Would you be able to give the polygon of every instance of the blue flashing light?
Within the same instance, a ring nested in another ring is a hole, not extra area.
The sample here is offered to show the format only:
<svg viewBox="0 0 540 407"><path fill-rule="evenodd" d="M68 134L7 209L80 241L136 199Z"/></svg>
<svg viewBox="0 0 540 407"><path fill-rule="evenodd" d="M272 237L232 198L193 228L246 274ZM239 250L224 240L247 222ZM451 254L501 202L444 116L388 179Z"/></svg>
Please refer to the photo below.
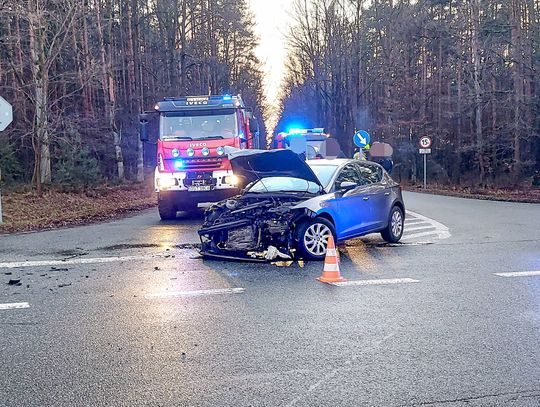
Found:
<svg viewBox="0 0 540 407"><path fill-rule="evenodd" d="M288 133L292 135L295 134L301 134L306 133L306 130L304 129L296 128L293 128L289 129Z"/></svg>
<svg viewBox="0 0 540 407"><path fill-rule="evenodd" d="M175 160L174 163L174 168L178 170L182 169L184 166L184 165L183 161L179 160Z"/></svg>
<svg viewBox="0 0 540 407"><path fill-rule="evenodd" d="M232 96L228 95L224 95L222 99L224 101L230 101L232 100Z"/></svg>

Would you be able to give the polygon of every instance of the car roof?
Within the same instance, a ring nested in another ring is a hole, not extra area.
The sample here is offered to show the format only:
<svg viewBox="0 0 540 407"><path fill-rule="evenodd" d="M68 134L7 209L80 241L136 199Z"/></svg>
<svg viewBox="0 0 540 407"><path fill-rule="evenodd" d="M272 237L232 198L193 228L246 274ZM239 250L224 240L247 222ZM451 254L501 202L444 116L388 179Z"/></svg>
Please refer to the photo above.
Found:
<svg viewBox="0 0 540 407"><path fill-rule="evenodd" d="M305 162L309 165L328 165L338 167L344 166L346 164L354 161L356 160L348 159L339 159L335 158L337 159L318 159L308 160Z"/></svg>

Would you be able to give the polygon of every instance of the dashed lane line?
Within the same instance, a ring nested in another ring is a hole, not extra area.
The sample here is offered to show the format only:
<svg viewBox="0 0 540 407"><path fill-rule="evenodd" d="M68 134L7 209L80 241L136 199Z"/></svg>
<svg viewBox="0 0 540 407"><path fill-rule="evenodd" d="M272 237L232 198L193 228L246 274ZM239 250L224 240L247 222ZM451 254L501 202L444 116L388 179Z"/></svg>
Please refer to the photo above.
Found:
<svg viewBox="0 0 540 407"><path fill-rule="evenodd" d="M0 304L0 310L5 310L18 309L29 308L30 306L31 305L27 302L22 302L18 303L8 303Z"/></svg>
<svg viewBox="0 0 540 407"><path fill-rule="evenodd" d="M162 299L180 297L189 297L202 296L217 295L236 294L240 294L245 292L245 288L229 288L225 289L214 289L200 290L184 291L170 292L166 292L147 294L145 297L148 299Z"/></svg>
<svg viewBox="0 0 540 407"><path fill-rule="evenodd" d="M335 286L367 286L380 285L401 284L414 283L418 283L421 281L410 278L397 278L393 279L383 279L361 280L354 280L341 282L329 283Z"/></svg>
<svg viewBox="0 0 540 407"><path fill-rule="evenodd" d="M494 275L501 277L509 278L514 277L527 277L540 276L540 271L527 271L523 272L510 272L494 273Z"/></svg>
<svg viewBox="0 0 540 407"><path fill-rule="evenodd" d="M175 252L174 255L168 255L153 254L145 255L119 256L92 258L81 257L77 258L62 260L46 260L30 261L4 262L0 263L0 268L16 268L31 267L54 266L85 264L110 263L114 262L137 261L142 261L159 259L162 260L166 258L173 260L178 259L188 259L199 254L195 251L189 251Z"/></svg>

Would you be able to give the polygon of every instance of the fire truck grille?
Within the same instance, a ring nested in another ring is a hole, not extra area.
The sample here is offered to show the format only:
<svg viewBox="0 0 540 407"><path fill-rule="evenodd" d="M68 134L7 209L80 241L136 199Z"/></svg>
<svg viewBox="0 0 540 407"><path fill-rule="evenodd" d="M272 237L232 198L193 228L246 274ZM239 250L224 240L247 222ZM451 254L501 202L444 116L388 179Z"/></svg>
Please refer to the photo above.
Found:
<svg viewBox="0 0 540 407"><path fill-rule="evenodd" d="M193 158L184 161L184 169L206 169L220 167L222 163L222 158Z"/></svg>

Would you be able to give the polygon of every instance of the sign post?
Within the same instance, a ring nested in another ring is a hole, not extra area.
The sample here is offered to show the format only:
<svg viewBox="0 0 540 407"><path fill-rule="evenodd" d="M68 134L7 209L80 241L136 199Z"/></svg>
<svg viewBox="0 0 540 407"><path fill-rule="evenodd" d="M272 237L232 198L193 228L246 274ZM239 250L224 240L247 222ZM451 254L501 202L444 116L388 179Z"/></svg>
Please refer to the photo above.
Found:
<svg viewBox="0 0 540 407"><path fill-rule="evenodd" d="M12 107L4 98L0 96L0 132L5 130L13 120L13 111ZM2 212L1 193L0 189L0 224L3 224ZM1 180L1 168L0 170L0 182Z"/></svg>
<svg viewBox="0 0 540 407"><path fill-rule="evenodd" d="M422 136L419 141L420 148L419 151L420 154L423 155L423 174L424 176L423 181L423 185L424 189L427 189L427 155L432 153L431 152L432 141L431 137L427 136Z"/></svg>

